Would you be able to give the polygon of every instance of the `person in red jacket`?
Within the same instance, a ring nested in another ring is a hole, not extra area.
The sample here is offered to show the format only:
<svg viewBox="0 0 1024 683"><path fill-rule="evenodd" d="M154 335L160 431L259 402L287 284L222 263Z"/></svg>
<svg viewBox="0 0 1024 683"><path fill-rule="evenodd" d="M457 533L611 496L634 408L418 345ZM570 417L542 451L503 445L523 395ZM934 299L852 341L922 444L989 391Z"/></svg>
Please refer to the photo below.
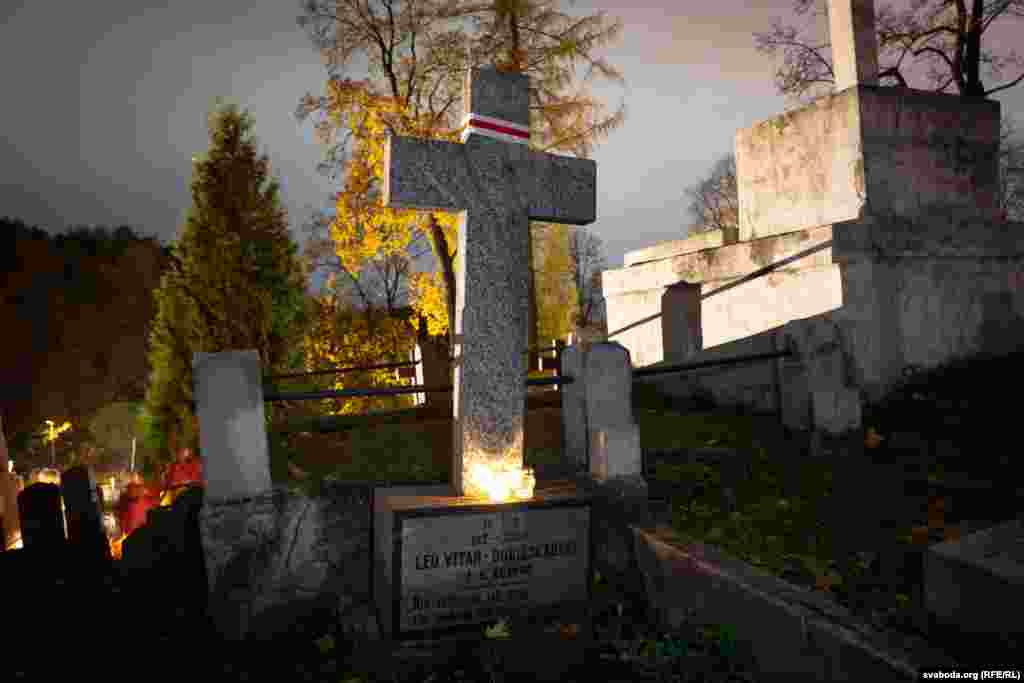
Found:
<svg viewBox="0 0 1024 683"><path fill-rule="evenodd" d="M180 494L187 486L203 485L202 460L194 454L192 447L186 446L179 449L175 461L168 466L163 481L164 497L160 503L165 504L171 504L176 496Z"/></svg>
<svg viewBox="0 0 1024 683"><path fill-rule="evenodd" d="M116 511L120 528L123 536L128 536L136 529L145 524L148 510L159 505L159 498L148 491L140 478L127 485L117 504Z"/></svg>

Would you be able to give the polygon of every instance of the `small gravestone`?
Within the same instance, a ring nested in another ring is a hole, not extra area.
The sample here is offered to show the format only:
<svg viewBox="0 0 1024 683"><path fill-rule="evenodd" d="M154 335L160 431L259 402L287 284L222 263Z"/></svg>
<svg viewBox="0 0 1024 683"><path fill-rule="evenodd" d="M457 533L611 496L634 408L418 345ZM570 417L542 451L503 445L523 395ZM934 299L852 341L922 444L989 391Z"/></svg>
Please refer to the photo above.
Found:
<svg viewBox="0 0 1024 683"><path fill-rule="evenodd" d="M561 398L567 460L578 466L586 466L593 477L599 481L627 482L644 488L639 432L632 410L632 368L629 351L617 342L601 342L585 348L581 345L568 347L560 354L561 375L575 378L574 382L566 386Z"/></svg>
<svg viewBox="0 0 1024 683"><path fill-rule="evenodd" d="M212 500L240 499L261 494L271 489L268 445L265 422L265 411L259 353L254 350L235 350L216 353L197 352L193 354L194 390L197 402L201 453L206 496Z"/></svg>
<svg viewBox="0 0 1024 683"><path fill-rule="evenodd" d="M103 523L102 503L93 471L89 467L75 466L62 473L61 490L66 510L68 542L75 552L84 559L93 560L110 560L110 549Z"/></svg>
<svg viewBox="0 0 1024 683"><path fill-rule="evenodd" d="M25 488L18 496L18 508L21 525L23 546L27 549L51 549L62 546L66 542L64 519L61 502L60 486L54 484L37 482Z"/></svg>
<svg viewBox="0 0 1024 683"><path fill-rule="evenodd" d="M925 600L928 610L941 622L955 625L966 633L983 634L1021 634L1024 630L1021 625L1019 607L1024 604L1024 521L1016 519L966 536L958 540L932 545L924 555Z"/></svg>

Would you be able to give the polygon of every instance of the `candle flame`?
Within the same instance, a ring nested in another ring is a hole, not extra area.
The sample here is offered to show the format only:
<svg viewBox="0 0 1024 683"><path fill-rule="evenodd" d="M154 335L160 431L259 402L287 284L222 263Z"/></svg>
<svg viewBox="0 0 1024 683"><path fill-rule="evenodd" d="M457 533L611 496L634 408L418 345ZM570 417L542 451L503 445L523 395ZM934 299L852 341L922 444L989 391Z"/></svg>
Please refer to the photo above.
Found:
<svg viewBox="0 0 1024 683"><path fill-rule="evenodd" d="M466 495L487 499L493 502L507 502L513 499L525 500L532 498L535 486L535 479L532 468L522 468L520 458L504 458L493 464L488 458L478 457L474 463L469 466L466 484Z"/></svg>

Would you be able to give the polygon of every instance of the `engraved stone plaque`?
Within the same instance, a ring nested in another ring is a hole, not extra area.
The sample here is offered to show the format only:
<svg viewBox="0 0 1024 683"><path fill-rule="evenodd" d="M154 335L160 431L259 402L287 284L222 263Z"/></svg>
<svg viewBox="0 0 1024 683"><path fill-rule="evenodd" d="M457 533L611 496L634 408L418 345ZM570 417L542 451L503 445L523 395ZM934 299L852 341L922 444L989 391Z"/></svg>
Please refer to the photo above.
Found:
<svg viewBox="0 0 1024 683"><path fill-rule="evenodd" d="M590 502L572 500L563 502L515 503L488 506L458 507L394 511L394 565L393 622L398 636L488 622L513 613L529 612L533 608L585 603L589 599L590 553Z"/></svg>

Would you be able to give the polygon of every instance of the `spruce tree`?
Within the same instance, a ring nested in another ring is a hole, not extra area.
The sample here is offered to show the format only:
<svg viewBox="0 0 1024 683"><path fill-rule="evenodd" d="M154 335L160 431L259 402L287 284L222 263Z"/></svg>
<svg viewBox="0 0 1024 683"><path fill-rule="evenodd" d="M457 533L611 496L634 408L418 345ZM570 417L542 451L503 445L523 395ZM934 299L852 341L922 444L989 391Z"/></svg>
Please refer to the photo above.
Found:
<svg viewBox="0 0 1024 683"><path fill-rule="evenodd" d="M204 158L193 158L192 205L171 258L172 265L155 295L158 309L150 337L151 376L142 418L150 444L167 459L179 438L194 442L195 434L190 405L193 399L192 353L256 349L265 375L301 368L303 360L303 337L309 316L305 269L289 233L286 214L280 203L278 182L271 177L268 156L258 154L252 134L253 117L231 105L219 105L209 116L210 147Z"/></svg>

